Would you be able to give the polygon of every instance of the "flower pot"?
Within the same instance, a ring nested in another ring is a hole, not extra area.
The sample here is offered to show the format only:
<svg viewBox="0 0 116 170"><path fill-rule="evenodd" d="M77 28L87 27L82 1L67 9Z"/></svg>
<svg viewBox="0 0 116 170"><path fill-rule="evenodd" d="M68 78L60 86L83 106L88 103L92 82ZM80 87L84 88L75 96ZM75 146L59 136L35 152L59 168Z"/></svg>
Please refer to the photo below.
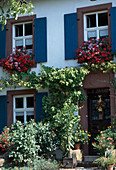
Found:
<svg viewBox="0 0 116 170"><path fill-rule="evenodd" d="M74 146L75 151L76 150L81 149L81 144L79 143L75 143Z"/></svg>
<svg viewBox="0 0 116 170"><path fill-rule="evenodd" d="M113 170L114 165L107 165L107 170Z"/></svg>

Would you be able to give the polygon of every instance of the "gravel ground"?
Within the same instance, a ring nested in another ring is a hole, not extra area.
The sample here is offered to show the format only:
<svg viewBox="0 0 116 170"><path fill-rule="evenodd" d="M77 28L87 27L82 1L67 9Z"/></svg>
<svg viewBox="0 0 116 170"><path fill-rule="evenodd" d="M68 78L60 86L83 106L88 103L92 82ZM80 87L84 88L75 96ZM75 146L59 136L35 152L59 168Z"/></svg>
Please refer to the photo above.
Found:
<svg viewBox="0 0 116 170"><path fill-rule="evenodd" d="M63 169L63 168L59 170L98 170L98 168L90 168L78 167L79 168L69 169Z"/></svg>

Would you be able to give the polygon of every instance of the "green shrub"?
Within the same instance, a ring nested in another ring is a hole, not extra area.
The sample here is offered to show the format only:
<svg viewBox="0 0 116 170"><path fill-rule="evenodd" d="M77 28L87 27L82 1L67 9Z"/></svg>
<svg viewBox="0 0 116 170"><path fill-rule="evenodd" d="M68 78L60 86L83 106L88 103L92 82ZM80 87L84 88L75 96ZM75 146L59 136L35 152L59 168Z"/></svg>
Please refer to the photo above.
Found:
<svg viewBox="0 0 116 170"><path fill-rule="evenodd" d="M32 165L32 168L34 168L34 170L58 170L59 168L59 167L58 163L54 160L54 161L47 160L41 157L40 159L35 159Z"/></svg>
<svg viewBox="0 0 116 170"><path fill-rule="evenodd" d="M35 159L38 155L38 149L40 148L38 144L37 146L36 137L37 132L36 128L37 124L32 120L24 125L20 122L19 121L16 123L11 125L10 129L10 133L9 138L10 142L13 143L12 147L9 147L9 157L14 159L12 160L17 164L25 164L29 163L31 164L34 158Z"/></svg>
<svg viewBox="0 0 116 170"><path fill-rule="evenodd" d="M56 150L57 147L59 143L55 132L54 131L52 126L51 128L51 124L48 122L49 123L38 122L37 127L37 142L40 147L39 151L41 155L42 154L47 154L49 152Z"/></svg>

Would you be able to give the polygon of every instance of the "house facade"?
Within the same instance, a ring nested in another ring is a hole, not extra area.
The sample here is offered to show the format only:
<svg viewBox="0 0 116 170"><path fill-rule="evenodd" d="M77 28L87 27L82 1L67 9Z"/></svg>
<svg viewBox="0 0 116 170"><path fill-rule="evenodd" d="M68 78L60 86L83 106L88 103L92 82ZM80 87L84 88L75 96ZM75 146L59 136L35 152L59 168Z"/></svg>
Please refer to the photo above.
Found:
<svg viewBox="0 0 116 170"><path fill-rule="evenodd" d="M21 16L16 20L12 19L14 18L9 19L3 31L0 31L0 60L11 53L15 47L19 47L26 46L27 49L32 50L35 58L36 66L32 70L39 74L41 67L40 63L46 66L54 66L55 68L74 67L78 66L77 60L74 60L75 56L75 51L81 44L85 39L85 41L91 38L109 37L113 43L112 46L112 50L114 51L116 47L116 0L81 0L83 1L75 0L40 0L38 1L34 0L33 3L35 7L33 11L34 14L29 16ZM104 74L99 71L95 72L91 72L85 79L83 83L83 90L87 96L86 101L81 105L83 106L79 113L81 116L81 124L87 129L88 129L93 136L97 134L98 130L102 130L111 124L112 120L112 116L115 115L115 94L114 90L111 85L110 81L112 81L114 77L114 73L112 72ZM9 126L17 120L20 120L24 123L32 118L33 118L37 121L41 121L42 109L42 100L43 96L48 95L48 91L41 89L39 91L28 89L23 87L15 89L11 88L4 89L0 94L0 132L5 125ZM106 106L104 115L101 117L96 113L95 108L95 104L99 99L100 94L103 101L104 100ZM91 143L90 146L85 146L84 153L85 155L92 154ZM7 72L3 72L3 68L0 66L0 76L8 76Z"/></svg>

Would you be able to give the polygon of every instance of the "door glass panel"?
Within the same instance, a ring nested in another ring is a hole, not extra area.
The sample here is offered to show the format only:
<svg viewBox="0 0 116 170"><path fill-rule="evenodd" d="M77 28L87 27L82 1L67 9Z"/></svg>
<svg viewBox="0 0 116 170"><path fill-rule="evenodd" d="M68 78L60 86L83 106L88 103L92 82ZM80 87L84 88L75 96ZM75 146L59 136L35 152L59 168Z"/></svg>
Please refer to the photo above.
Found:
<svg viewBox="0 0 116 170"><path fill-rule="evenodd" d="M92 100L91 103L92 116L92 120L98 120L99 116L95 106L97 102L97 100Z"/></svg>

